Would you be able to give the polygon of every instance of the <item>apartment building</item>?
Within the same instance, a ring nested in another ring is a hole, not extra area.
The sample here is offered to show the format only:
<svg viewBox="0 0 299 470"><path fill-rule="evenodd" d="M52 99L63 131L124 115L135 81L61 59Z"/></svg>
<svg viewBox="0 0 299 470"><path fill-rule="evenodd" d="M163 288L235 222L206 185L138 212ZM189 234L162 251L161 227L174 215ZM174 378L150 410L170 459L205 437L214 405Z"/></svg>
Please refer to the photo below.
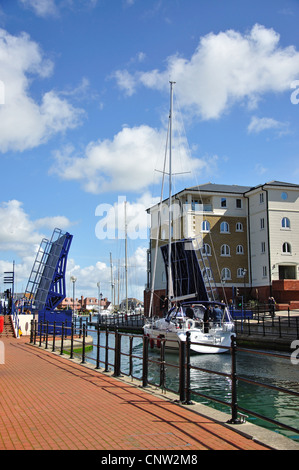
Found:
<svg viewBox="0 0 299 470"><path fill-rule="evenodd" d="M272 295L278 303L295 307L297 300L299 308L299 242L298 236L299 222L299 185L275 181L253 187L210 183L185 189L173 196L172 207L171 236L172 240L186 239L191 238L195 240L195 247L205 255L209 272L207 274L214 277L220 296L229 300L237 293L247 300L254 298L264 302ZM150 247L148 251L148 276L144 299L145 311L149 304L150 289L154 278L154 312L159 313L162 301L166 293L166 275L160 247L168 243L169 233L169 220L168 203L166 199L161 206L157 205L148 210L151 216L151 228Z"/></svg>

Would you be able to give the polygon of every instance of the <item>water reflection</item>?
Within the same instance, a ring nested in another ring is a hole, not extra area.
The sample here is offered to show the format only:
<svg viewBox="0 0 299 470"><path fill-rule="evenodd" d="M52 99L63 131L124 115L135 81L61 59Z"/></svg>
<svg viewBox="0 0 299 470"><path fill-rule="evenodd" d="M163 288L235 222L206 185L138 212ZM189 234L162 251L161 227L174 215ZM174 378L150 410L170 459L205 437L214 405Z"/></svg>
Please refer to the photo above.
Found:
<svg viewBox="0 0 299 470"><path fill-rule="evenodd" d="M277 391L246 383L238 380L238 403L240 407L259 413L293 427L299 430L299 398ZM238 351L237 356L237 376L250 379L266 384L270 384L282 388L299 392L299 366L292 365L289 357L285 358L273 357ZM231 399L231 378L208 373L197 369L191 369L191 389L197 392L230 403ZM125 375L130 373L137 378L142 378L142 337L134 337L131 343L128 336L122 334L121 341L122 353L128 354L131 346L133 356L130 369L129 356L121 356L121 370ZM231 374L231 357L229 353L210 355L191 355L191 365L197 367L227 374ZM177 353L167 353L165 359L165 387L178 393L179 389L179 359ZM151 362L149 364L149 382L160 386L160 365L155 363L160 360L160 352L152 349L149 353ZM299 434L294 434L281 428L277 428L271 424L248 415L248 421L281 433L299 441ZM217 408L229 414L230 408L192 394L192 400ZM97 348L95 346L92 352L88 353L86 360L91 361L96 361ZM100 350L100 366L104 368L105 350L103 346ZM113 368L114 360L114 351L109 351L109 369ZM109 347L114 349L114 334L109 334ZM105 346L105 332L100 333L100 345ZM89 332L94 338L94 344L96 344L96 332Z"/></svg>

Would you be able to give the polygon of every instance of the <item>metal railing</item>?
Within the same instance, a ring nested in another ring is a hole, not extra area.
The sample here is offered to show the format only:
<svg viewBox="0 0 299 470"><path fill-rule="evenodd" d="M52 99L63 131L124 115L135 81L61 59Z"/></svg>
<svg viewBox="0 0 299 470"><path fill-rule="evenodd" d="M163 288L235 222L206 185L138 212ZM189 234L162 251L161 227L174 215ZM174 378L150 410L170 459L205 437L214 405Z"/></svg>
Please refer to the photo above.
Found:
<svg viewBox="0 0 299 470"><path fill-rule="evenodd" d="M295 339L299 339L299 316L292 317L289 312L288 315L284 317L280 316L264 317L266 316L259 316L255 318L245 317L241 319L234 320L235 328L236 333L244 334L249 336L256 335L265 337L268 336L283 338L287 340Z"/></svg>
<svg viewBox="0 0 299 470"><path fill-rule="evenodd" d="M160 353L160 358L149 354L149 336L121 333L116 329L110 332L108 328L104 331L105 341L101 342L100 328L89 330L86 323L78 327L73 323L66 327L63 323L58 327L54 324L49 326L49 322L43 323L32 321L31 328L30 342L35 345L42 346L47 350L51 346L53 352L57 350L57 341L60 341L59 351L61 355L65 354L66 340L68 341L68 352L70 359L74 359L74 351L76 343L80 346L79 359L83 365L87 360L95 362L95 369L103 368L103 372L113 371L113 376L118 377L123 374L141 381L144 388L150 385L160 387L163 392L167 390L179 395L179 402L187 405L192 403L192 398L197 396L230 408L230 418L227 423L234 424L241 424L244 420L244 414L250 415L299 435L299 429L290 426L249 409L240 406L238 402L238 391L240 383L249 383L257 387L261 387L299 398L299 392L290 390L237 375L237 352L245 352L251 354L262 355L290 360L289 356L262 351L253 350L237 347L235 335L231 337L231 347L221 347L230 353L231 359L230 373L226 373L195 366L191 364L191 344L205 344L203 343L191 343L189 331L185 342L179 342L179 364L167 363L165 353L165 339L161 338ZM191 376L191 370L201 371L208 374L221 376L229 379L231 386L231 396L229 402L202 393L193 387ZM96 351L96 357L86 355L86 337L91 330L96 336L96 344L92 344ZM166 384L166 377L167 371L170 367L176 369L178 378L178 388L174 389ZM152 366L159 367L158 382L150 375L149 370ZM129 348L125 352L122 348L122 340L125 336L129 342ZM140 355L134 352L134 340L138 340L139 346ZM135 376L136 363L141 374ZM124 369L122 366L124 359L126 363ZM101 349L104 353L101 359Z"/></svg>

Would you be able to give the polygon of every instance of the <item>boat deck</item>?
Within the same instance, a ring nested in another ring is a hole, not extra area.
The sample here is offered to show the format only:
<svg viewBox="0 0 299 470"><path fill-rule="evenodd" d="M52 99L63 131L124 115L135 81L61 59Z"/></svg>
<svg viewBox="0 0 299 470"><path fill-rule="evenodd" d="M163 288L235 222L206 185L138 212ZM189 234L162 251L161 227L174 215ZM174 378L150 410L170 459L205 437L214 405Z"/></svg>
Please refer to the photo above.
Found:
<svg viewBox="0 0 299 470"><path fill-rule="evenodd" d="M168 450L174 453L181 451L193 452L206 449L221 450L260 450L267 449L267 437L262 445L246 434L242 425L232 428L202 413L195 412L193 407L183 406L156 392L141 388L128 380L114 378L109 374L99 371L53 352L29 344L29 337L14 338L3 336L0 339L5 352L4 364L0 364L0 393L1 397L0 420L0 450L106 450L131 451L142 450L148 452Z"/></svg>

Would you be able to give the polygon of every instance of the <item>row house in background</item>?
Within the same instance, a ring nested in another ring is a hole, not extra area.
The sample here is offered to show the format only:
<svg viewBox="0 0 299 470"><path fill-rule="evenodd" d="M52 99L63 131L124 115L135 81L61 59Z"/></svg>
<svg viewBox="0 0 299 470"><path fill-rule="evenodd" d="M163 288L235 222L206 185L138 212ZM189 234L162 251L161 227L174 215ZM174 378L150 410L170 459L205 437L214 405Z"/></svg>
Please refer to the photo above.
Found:
<svg viewBox="0 0 299 470"><path fill-rule="evenodd" d="M299 185L273 181L256 187L214 184L210 183L185 189L173 196L171 236L173 240L194 238L197 249L201 249L208 261L205 275L214 277L220 296L229 301L237 292L247 300L252 298L264 302L272 295L283 309L288 306L292 308L299 307L299 240L298 236L299 226ZM160 313L161 305L166 292L166 275L160 247L168 242L169 232L168 201L164 200L161 209L158 204L148 210L151 217L151 229L150 246L148 252L148 273L144 299L146 312L148 308L152 279L154 279L154 296L153 303L155 315ZM155 257L157 242L158 246L157 257ZM153 276L154 265L156 265L155 276Z"/></svg>
<svg viewBox="0 0 299 470"><path fill-rule="evenodd" d="M59 306L60 309L68 308L69 309L77 311L81 310L83 311L90 310L88 311L94 310L98 311L99 299L95 297L88 297L84 298L82 295L80 299L76 298L75 301L72 297L67 297L63 300ZM106 309L109 305L110 303L107 298L103 298L105 299L100 300L100 306L102 310Z"/></svg>

